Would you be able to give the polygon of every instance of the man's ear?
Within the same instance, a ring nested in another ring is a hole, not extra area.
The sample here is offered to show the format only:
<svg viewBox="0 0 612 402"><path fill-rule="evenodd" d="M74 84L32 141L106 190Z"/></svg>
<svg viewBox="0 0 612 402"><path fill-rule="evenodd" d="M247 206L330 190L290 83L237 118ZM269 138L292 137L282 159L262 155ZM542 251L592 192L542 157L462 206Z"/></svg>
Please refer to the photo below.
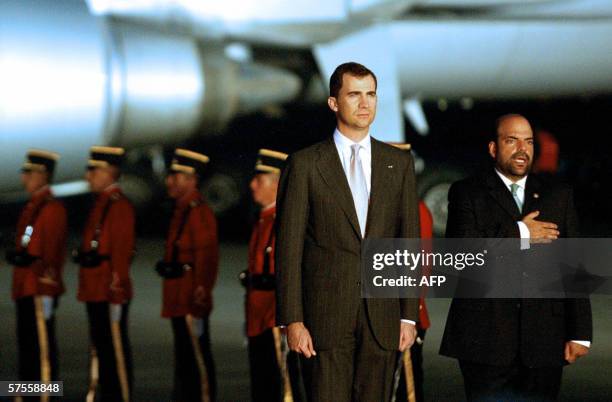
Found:
<svg viewBox="0 0 612 402"><path fill-rule="evenodd" d="M496 158L497 150L496 142L494 141L490 141L488 145L488 148L490 156L494 159Z"/></svg>
<svg viewBox="0 0 612 402"><path fill-rule="evenodd" d="M337 99L334 97L330 97L332 96L328 97L328 105L331 110L335 112L338 112L338 106Z"/></svg>

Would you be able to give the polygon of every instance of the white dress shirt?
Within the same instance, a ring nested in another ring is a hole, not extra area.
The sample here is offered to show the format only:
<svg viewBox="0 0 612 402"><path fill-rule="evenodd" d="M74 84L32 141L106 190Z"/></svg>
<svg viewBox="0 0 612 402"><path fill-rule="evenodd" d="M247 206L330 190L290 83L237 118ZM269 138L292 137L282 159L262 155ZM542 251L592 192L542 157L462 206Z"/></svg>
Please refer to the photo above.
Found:
<svg viewBox="0 0 612 402"><path fill-rule="evenodd" d="M336 129L333 135L334 141L347 181L350 181L349 175L350 169L350 163L352 152L351 146L356 144L360 145L359 153L366 182L366 187L369 196L371 189L371 162L372 158L371 149L371 138L369 132L360 142L354 142ZM411 320L401 319L402 322L416 325L416 322Z"/></svg>
<svg viewBox="0 0 612 402"><path fill-rule="evenodd" d="M525 203L525 188L527 179L527 175L516 182L514 182L501 173L496 169L495 170L499 176L510 193L511 191L511 184L516 184L519 186L517 190L517 196L523 207ZM517 222L519 230L521 239L530 239L530 232L526 224L521 221ZM529 243L521 242L521 249L529 248Z"/></svg>
<svg viewBox="0 0 612 402"><path fill-rule="evenodd" d="M352 153L351 145L359 144L361 147L359 150L359 156L362 163L362 167L366 181L366 184L368 195L370 194L371 184L371 138L369 132L360 142L354 142L343 134L337 129L336 129L333 136L334 142L339 155L344 172L349 181L350 162Z"/></svg>
<svg viewBox="0 0 612 402"><path fill-rule="evenodd" d="M511 191L510 185L514 183L519 186L517 190L517 196L522 205L524 206L525 200L525 189L527 178L526 176L515 182L514 182L495 169L496 172L504 183L510 193ZM525 223L521 221L517 222L519 228L521 240L521 249L525 249L529 248L529 244L530 232ZM591 342L589 341L571 340L586 347L590 347ZM526 242L522 241L527 238Z"/></svg>

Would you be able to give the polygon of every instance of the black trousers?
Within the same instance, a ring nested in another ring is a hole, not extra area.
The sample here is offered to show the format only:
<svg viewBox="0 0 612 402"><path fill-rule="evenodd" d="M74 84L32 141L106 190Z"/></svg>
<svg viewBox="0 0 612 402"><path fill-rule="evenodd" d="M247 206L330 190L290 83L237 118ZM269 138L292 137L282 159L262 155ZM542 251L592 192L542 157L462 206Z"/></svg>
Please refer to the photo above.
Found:
<svg viewBox="0 0 612 402"><path fill-rule="evenodd" d="M556 401L560 390L562 371L562 367L529 368L524 366L518 361L510 366L502 367L480 364L460 360L459 364L463 375L467 400L476 402L493 401L497 402L504 401L520 402L525 401L533 402Z"/></svg>
<svg viewBox="0 0 612 402"><path fill-rule="evenodd" d="M282 402L283 394L282 377L276 355L273 332L271 328L259 335L248 338L248 351L250 371L251 389L251 402ZM301 370L301 366L298 354L290 351L287 355L286 361L292 396L294 402L307 402Z"/></svg>
<svg viewBox="0 0 612 402"><path fill-rule="evenodd" d="M201 372L198 361L201 358L205 368L206 378L208 385L210 400L214 402L216 398L217 391L215 367L211 347L209 329L209 320L207 316L202 319L203 324L202 333L198 338L199 350L195 350L192 340L192 331L188 326L188 318L184 317L175 317L171 319L174 336L174 343L175 363L174 378L173 401L180 402L201 402L203 393L202 388L202 380Z"/></svg>
<svg viewBox="0 0 612 402"><path fill-rule="evenodd" d="M39 333L37 321L35 301L33 296L16 299L16 326L18 361L18 370L19 380L24 381L41 381L43 360L42 362L41 358L40 338L44 335ZM53 381L59 379L58 374L59 369L58 358L58 351L55 333L55 310L58 305L58 299L54 298L53 311L49 319L45 320L46 336L47 351L46 356L50 369L50 379ZM40 400L40 397L24 397L23 400L32 401Z"/></svg>
<svg viewBox="0 0 612 402"><path fill-rule="evenodd" d="M365 302L362 301L352 330L346 333L337 333L340 341L337 347L327 350L316 350L317 355L307 359L302 356L302 366L306 391L310 402L386 402L391 398L393 379L397 357L396 351L383 349L376 340L370 328L366 312Z"/></svg>
<svg viewBox="0 0 612 402"><path fill-rule="evenodd" d="M280 369L277 360L273 333L271 328L259 335L248 338L248 351L250 371L251 389L251 402L280 402L282 390Z"/></svg>
<svg viewBox="0 0 612 402"><path fill-rule="evenodd" d="M424 383L423 360L423 344L418 344L415 340L415 342L410 349L415 391L416 402L423 402L424 398L423 383ZM407 390L404 371L402 366L399 383L396 394L396 402L404 402L408 400ZM426 330L418 329L417 336L423 340L425 339Z"/></svg>
<svg viewBox="0 0 612 402"><path fill-rule="evenodd" d="M129 304L122 305L122 312L119 325L121 344L121 350L115 348L113 340L110 306L109 302L87 302L87 309L91 343L96 350L99 366L98 393L100 402L119 402L123 401L121 381L121 365L125 367L125 374L129 394L132 394L133 374L132 357L127 325L128 321ZM122 365L118 358L123 360Z"/></svg>

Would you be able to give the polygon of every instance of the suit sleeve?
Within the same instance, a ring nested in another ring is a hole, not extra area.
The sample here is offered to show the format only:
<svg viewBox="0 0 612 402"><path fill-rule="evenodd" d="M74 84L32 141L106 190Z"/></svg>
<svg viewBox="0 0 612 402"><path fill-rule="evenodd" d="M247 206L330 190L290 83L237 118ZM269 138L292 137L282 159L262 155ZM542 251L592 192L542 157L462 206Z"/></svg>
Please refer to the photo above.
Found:
<svg viewBox="0 0 612 402"><path fill-rule="evenodd" d="M113 280L118 282L113 283L110 296L110 303L117 304L127 303L131 290L131 286L129 272L130 267L135 245L135 219L132 205L126 200L116 201L109 211L109 220L111 223L111 229L110 265L113 276Z"/></svg>
<svg viewBox="0 0 612 402"><path fill-rule="evenodd" d="M403 208L400 214L401 220L401 231L400 236L403 238L419 238L420 234L418 201L416 187L416 179L413 160L411 156L408 157L408 165L405 171L402 187L402 196L400 204ZM405 319L414 321L418 321L418 299L410 298L400 298L401 314L401 319Z"/></svg>
<svg viewBox="0 0 612 402"><path fill-rule="evenodd" d="M566 299L565 304L567 331L567 340L575 340L592 341L592 314L590 300L589 298L581 298L579 299ZM565 220L566 233L564 237L571 238L575 238L579 237L579 224L574 204L573 192L570 188L567 193L567 198Z"/></svg>
<svg viewBox="0 0 612 402"><path fill-rule="evenodd" d="M201 205L198 209L197 213L193 213L190 218L193 224L190 225L191 233L191 237L194 243L194 260L195 278L196 286L200 286L204 288L207 297L212 301L212 291L218 275L219 257L219 250L216 218L210 208L205 205Z"/></svg>
<svg viewBox="0 0 612 402"><path fill-rule="evenodd" d="M62 204L57 201L47 206L41 215L41 221L45 223L42 228L41 251L41 272L38 272L39 279L38 284L38 294L54 296L58 294L59 289L62 285L61 278L63 266L65 261L67 228L67 220L66 211Z"/></svg>
<svg viewBox="0 0 612 402"><path fill-rule="evenodd" d="M277 234L275 248L275 266L277 278L277 325L287 325L293 322L303 322L302 285L302 259L309 214L308 173L304 166L299 166L294 157L289 157L287 164L281 176L277 198Z"/></svg>
<svg viewBox="0 0 612 402"><path fill-rule="evenodd" d="M448 198L448 213L445 237L450 238L475 237L481 237L482 235L476 228L475 212L471 202L466 193L458 183L453 183L449 189Z"/></svg>

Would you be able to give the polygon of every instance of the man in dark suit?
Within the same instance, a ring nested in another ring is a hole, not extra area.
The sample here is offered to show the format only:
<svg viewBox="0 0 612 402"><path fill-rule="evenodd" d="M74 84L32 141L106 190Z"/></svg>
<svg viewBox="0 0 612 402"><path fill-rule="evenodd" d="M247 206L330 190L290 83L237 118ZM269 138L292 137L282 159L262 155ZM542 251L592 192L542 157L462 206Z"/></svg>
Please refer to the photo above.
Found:
<svg viewBox="0 0 612 402"><path fill-rule="evenodd" d="M519 400L540 401L557 400L563 366L588 353L592 334L591 309L589 299L463 299L455 298L451 305L441 346L441 354L458 359L463 376L468 401L515 401ZM533 247L533 243L554 241L559 237L578 237L578 225L571 188L557 184L550 184L529 173L534 155L533 134L530 124L523 116L513 114L503 116L497 121L495 138L489 144L489 153L495 162L495 167L478 176L466 179L453 184L449 192L449 212L446 237L463 238L522 238L518 250Z"/></svg>
<svg viewBox="0 0 612 402"><path fill-rule="evenodd" d="M329 107L336 113L337 129L332 137L290 156L281 178L277 203L277 232L276 265L278 278L277 299L277 325L286 325L290 350L303 354L307 392L311 401L387 401L391 396L396 350L404 350L414 342L418 301L413 299L361 299L360 271L361 245L364 238L419 237L418 210L413 162L409 154L370 137L369 129L376 112L376 77L369 69L357 63L346 63L337 67L330 80Z"/></svg>

